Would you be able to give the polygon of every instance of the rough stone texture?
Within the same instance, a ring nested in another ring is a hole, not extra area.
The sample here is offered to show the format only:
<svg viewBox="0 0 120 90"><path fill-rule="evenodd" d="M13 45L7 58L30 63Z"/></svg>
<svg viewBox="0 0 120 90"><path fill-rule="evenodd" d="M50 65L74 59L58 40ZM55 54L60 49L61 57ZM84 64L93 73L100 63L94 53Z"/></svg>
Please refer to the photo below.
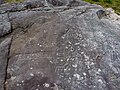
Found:
<svg viewBox="0 0 120 90"><path fill-rule="evenodd" d="M51 29L47 29L50 28L50 23L54 23L54 25L56 25L56 21L57 15L51 14L50 16L50 13L44 13L42 14L41 14L34 24L28 31L27 33L17 38L14 38L11 46L11 54L10 52L11 57L10 59L8 73L9 71L10 78L7 83L11 83L8 87L8 90L34 90L38 88L42 90L44 90L44 88L47 83L51 85L50 86L49 88L45 88L45 90L50 90L54 87L55 73L55 67L53 63L52 64L55 51L54 41L56 40L56 35L54 35L52 27ZM42 17L46 18L44 22L44 23L40 21L44 18ZM10 82L12 79L12 83ZM20 44L19 45L19 46L16 45ZM24 84L24 86L21 85ZM56 31L57 33L57 28ZM19 76L19 81L18 79ZM54 19L55 17L55 21ZM48 25L46 24L48 23ZM47 28L46 26L47 25ZM43 27L40 27L41 26ZM28 33L30 34L27 34ZM19 42L20 41L22 42Z"/></svg>
<svg viewBox="0 0 120 90"><path fill-rule="evenodd" d="M0 90L4 90L4 86L6 74L6 70L8 59L9 50L10 48L11 38L7 38L1 42L0 43Z"/></svg>
<svg viewBox="0 0 120 90"><path fill-rule="evenodd" d="M11 23L12 23L12 29L14 30L18 28L20 28L24 30L24 29L29 27L33 25L31 24L34 24L35 23L38 18L39 20L39 17L41 13L42 12L30 11L20 11L22 12L17 12L9 14Z"/></svg>
<svg viewBox="0 0 120 90"><path fill-rule="evenodd" d="M71 7L74 6L83 6L88 4L90 4L80 0L75 1L69 0L24 0L26 1L20 3L16 3L8 4L10 3L2 4L0 7L0 14L3 13L1 14L8 12L13 12L22 11L30 9L38 8L43 7L49 7L53 8L53 6L66 6L67 5Z"/></svg>
<svg viewBox="0 0 120 90"><path fill-rule="evenodd" d="M4 4L0 6L0 13L4 13L11 12L23 11L27 9L38 8L38 7L42 7L45 5L39 0L35 0L37 1L33 0L35 1L29 2L25 1L27 2L15 3L10 4L8 3Z"/></svg>
<svg viewBox="0 0 120 90"><path fill-rule="evenodd" d="M8 14L0 14L0 37L11 32L11 24L8 17Z"/></svg>
<svg viewBox="0 0 120 90"><path fill-rule="evenodd" d="M62 6L66 4L67 4L67 0L47 0L49 3L55 6Z"/></svg>
<svg viewBox="0 0 120 90"><path fill-rule="evenodd" d="M0 5L4 3L4 0L0 0Z"/></svg>
<svg viewBox="0 0 120 90"><path fill-rule="evenodd" d="M101 7L102 6L86 3L80 0L73 2L70 0L66 1L70 3L58 5L58 2L67 3L62 0L49 0L49 2L46 1L48 6L36 8L36 7L29 9L18 11L13 12L9 12L9 17L10 21L13 31L10 35L14 36L13 37L9 55L10 55L7 70L7 74L4 76L7 76L5 87L5 90L120 90L120 17L108 9L106 10ZM45 3L45 0L39 0L43 3ZM29 0L26 2L31 2L34 0ZM54 6L50 6L51 3ZM53 3L54 1L55 5Z"/></svg>
<svg viewBox="0 0 120 90"><path fill-rule="evenodd" d="M71 7L82 6L88 5L89 3L79 0L73 0L69 1L69 2L67 6Z"/></svg>

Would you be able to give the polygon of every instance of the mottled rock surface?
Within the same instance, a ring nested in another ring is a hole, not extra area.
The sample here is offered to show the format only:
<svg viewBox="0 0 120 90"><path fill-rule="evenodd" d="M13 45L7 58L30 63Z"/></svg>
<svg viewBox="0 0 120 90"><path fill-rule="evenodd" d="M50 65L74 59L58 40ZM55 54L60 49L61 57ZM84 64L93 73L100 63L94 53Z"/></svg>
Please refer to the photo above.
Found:
<svg viewBox="0 0 120 90"><path fill-rule="evenodd" d="M7 68L9 56L9 51L11 42L11 38L7 38L1 42L0 43L0 90L4 90L4 86L6 77L7 69L6 71Z"/></svg>
<svg viewBox="0 0 120 90"><path fill-rule="evenodd" d="M11 32L11 23L10 23L8 14L0 14L0 37L5 35Z"/></svg>
<svg viewBox="0 0 120 90"><path fill-rule="evenodd" d="M9 51L9 58L5 58L0 61L5 60L4 65L7 68L2 70L7 73L1 76L4 82L0 82L0 85L4 85L4 90L120 90L120 19L118 15L108 9L106 10L99 5L91 4L78 0L74 1L70 0L26 0L25 2L16 4L17 6L20 5L20 8L24 3L28 3L28 7L24 9L15 9L14 11L8 10L10 11L5 11L7 9L1 9L1 6L0 9L6 12L0 14L0 15L9 18L1 20L2 26L1 24L0 28L2 28L4 23L8 21L11 26L11 31L9 35L0 38L1 42L4 38L13 37L9 50L7 49L5 50ZM38 6L41 4L35 5L38 1L42 3L43 6ZM0 59L5 52L1 51ZM9 26L5 24L5 29ZM6 59L10 62L5 63ZM2 5L2 6L6 7L6 4ZM10 29L1 30L5 31ZM9 4L10 7L13 4ZM115 16L115 18L111 18Z"/></svg>
<svg viewBox="0 0 120 90"><path fill-rule="evenodd" d="M0 0L0 5L4 3L4 0Z"/></svg>

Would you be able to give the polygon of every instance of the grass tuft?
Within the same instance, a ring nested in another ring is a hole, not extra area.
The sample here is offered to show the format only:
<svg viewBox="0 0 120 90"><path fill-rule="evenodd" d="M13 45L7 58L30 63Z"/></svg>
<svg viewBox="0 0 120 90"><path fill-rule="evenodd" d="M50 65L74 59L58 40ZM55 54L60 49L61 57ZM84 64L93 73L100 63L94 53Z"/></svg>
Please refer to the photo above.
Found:
<svg viewBox="0 0 120 90"><path fill-rule="evenodd" d="M13 2L21 2L25 0L5 0L5 1L10 3Z"/></svg>

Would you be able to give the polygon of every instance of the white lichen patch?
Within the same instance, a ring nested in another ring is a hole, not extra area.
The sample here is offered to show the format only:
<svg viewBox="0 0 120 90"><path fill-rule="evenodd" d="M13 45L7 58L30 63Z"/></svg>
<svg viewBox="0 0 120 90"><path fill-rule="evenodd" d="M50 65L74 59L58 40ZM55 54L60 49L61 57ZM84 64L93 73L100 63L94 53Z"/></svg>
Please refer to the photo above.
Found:
<svg viewBox="0 0 120 90"><path fill-rule="evenodd" d="M81 54L84 54L84 52L81 52Z"/></svg>
<svg viewBox="0 0 120 90"><path fill-rule="evenodd" d="M32 60L33 63L35 60Z"/></svg>
<svg viewBox="0 0 120 90"><path fill-rule="evenodd" d="M53 89L51 90L59 90L58 88L58 86L55 82L54 85L54 87L50 87ZM65 90L63 89L59 89L61 90Z"/></svg>
<svg viewBox="0 0 120 90"><path fill-rule="evenodd" d="M30 56L27 56L28 59L30 59Z"/></svg>
<svg viewBox="0 0 120 90"><path fill-rule="evenodd" d="M62 40L63 39L66 37L62 36Z"/></svg>
<svg viewBox="0 0 120 90"><path fill-rule="evenodd" d="M92 62L91 61L90 66L95 65L95 64L96 63Z"/></svg>
<svg viewBox="0 0 120 90"><path fill-rule="evenodd" d="M65 48L66 49L68 49L67 45Z"/></svg>
<svg viewBox="0 0 120 90"><path fill-rule="evenodd" d="M40 87L40 85L36 85L39 87Z"/></svg>
<svg viewBox="0 0 120 90"><path fill-rule="evenodd" d="M22 85L17 83L17 86L21 86Z"/></svg>
<svg viewBox="0 0 120 90"><path fill-rule="evenodd" d="M98 72L101 72L101 69L98 69Z"/></svg>
<svg viewBox="0 0 120 90"><path fill-rule="evenodd" d="M16 78L16 76L12 77L11 76L11 80L15 80Z"/></svg>
<svg viewBox="0 0 120 90"><path fill-rule="evenodd" d="M53 61L50 61L50 63L53 63Z"/></svg>
<svg viewBox="0 0 120 90"><path fill-rule="evenodd" d="M47 89L50 85L49 83L45 83L44 85Z"/></svg>
<svg viewBox="0 0 120 90"><path fill-rule="evenodd" d="M88 56L84 54L84 57L86 61L89 60L89 56Z"/></svg>
<svg viewBox="0 0 120 90"><path fill-rule="evenodd" d="M30 67L31 71L33 68L34 67Z"/></svg>
<svg viewBox="0 0 120 90"><path fill-rule="evenodd" d="M61 59L60 61L63 62L65 60Z"/></svg>
<svg viewBox="0 0 120 90"><path fill-rule="evenodd" d="M86 64L88 69L90 69L90 62L88 61L84 63Z"/></svg>
<svg viewBox="0 0 120 90"><path fill-rule="evenodd" d="M85 78L81 77L80 76L79 80L83 80Z"/></svg>
<svg viewBox="0 0 120 90"><path fill-rule="evenodd" d="M73 44L69 41L68 42L69 44Z"/></svg>
<svg viewBox="0 0 120 90"><path fill-rule="evenodd" d="M73 45L79 45L81 43L76 43Z"/></svg>
<svg viewBox="0 0 120 90"><path fill-rule="evenodd" d="M23 83L24 83L23 79L22 82Z"/></svg>
<svg viewBox="0 0 120 90"><path fill-rule="evenodd" d="M67 61L69 61L69 58L67 58Z"/></svg>
<svg viewBox="0 0 120 90"><path fill-rule="evenodd" d="M30 76L34 76L34 74L32 73L30 73Z"/></svg>
<svg viewBox="0 0 120 90"><path fill-rule="evenodd" d="M76 73L77 74L72 75L78 79L80 78L80 75Z"/></svg>
<svg viewBox="0 0 120 90"><path fill-rule="evenodd" d="M37 73L40 74L40 72Z"/></svg>
<svg viewBox="0 0 120 90"><path fill-rule="evenodd" d="M86 76L87 75L84 71L83 75Z"/></svg>
<svg viewBox="0 0 120 90"><path fill-rule="evenodd" d="M75 69L77 66L77 64L73 65L72 65Z"/></svg>
<svg viewBox="0 0 120 90"><path fill-rule="evenodd" d="M42 45L38 45L41 47L42 47Z"/></svg>
<svg viewBox="0 0 120 90"><path fill-rule="evenodd" d="M41 47L42 47L42 45L38 43L37 45Z"/></svg>
<svg viewBox="0 0 120 90"><path fill-rule="evenodd" d="M98 79L98 83L99 81L102 85L103 83L102 79Z"/></svg>

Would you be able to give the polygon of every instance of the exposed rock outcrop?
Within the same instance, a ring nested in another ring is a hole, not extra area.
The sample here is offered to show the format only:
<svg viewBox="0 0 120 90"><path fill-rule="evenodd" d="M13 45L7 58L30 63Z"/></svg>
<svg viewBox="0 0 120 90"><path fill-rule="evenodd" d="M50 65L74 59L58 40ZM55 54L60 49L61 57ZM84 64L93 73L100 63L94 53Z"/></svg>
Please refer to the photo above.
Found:
<svg viewBox="0 0 120 90"><path fill-rule="evenodd" d="M0 73L0 90L120 90L120 25L119 16L114 13L108 9L106 10L102 7L98 5L92 4L87 3L80 0L73 1L69 0L27 0L21 3L5 4L1 5L0 10L0 24L1 22L0 29L0 34L1 38L0 51L0 66L2 70ZM113 19L110 17L114 14L119 19ZM12 35L12 41L9 39ZM3 41L4 37L6 39Z"/></svg>
<svg viewBox="0 0 120 90"><path fill-rule="evenodd" d="M6 79L7 75L6 77L7 73L7 69L9 57L9 53L11 42L11 38L7 38L1 42L0 45L0 90L4 90L5 83L6 81Z"/></svg>
<svg viewBox="0 0 120 90"><path fill-rule="evenodd" d="M5 35L11 32L11 23L10 23L8 14L0 14L0 37Z"/></svg>

